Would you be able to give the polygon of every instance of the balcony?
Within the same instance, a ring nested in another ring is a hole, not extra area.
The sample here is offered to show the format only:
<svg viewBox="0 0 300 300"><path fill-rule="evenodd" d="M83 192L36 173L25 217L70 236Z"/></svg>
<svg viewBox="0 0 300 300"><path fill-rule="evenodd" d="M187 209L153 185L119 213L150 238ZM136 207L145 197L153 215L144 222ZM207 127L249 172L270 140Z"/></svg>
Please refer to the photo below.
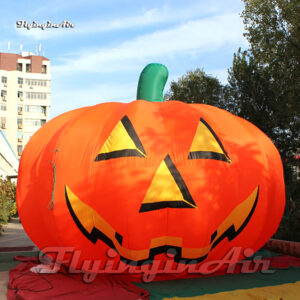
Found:
<svg viewBox="0 0 300 300"><path fill-rule="evenodd" d="M6 95L3 95L2 97L2 101L6 102Z"/></svg>
<svg viewBox="0 0 300 300"><path fill-rule="evenodd" d="M22 101L23 101L23 97L19 97L19 100Z"/></svg>
<svg viewBox="0 0 300 300"><path fill-rule="evenodd" d="M18 115L23 115L23 111L21 110L22 111L18 111Z"/></svg>
<svg viewBox="0 0 300 300"><path fill-rule="evenodd" d="M22 129L23 128L23 124L18 124L18 129Z"/></svg>
<svg viewBox="0 0 300 300"><path fill-rule="evenodd" d="M1 126L2 129L6 129L6 124L4 123L2 123Z"/></svg>
<svg viewBox="0 0 300 300"><path fill-rule="evenodd" d="M22 143L23 139L22 138L18 138L18 143Z"/></svg>

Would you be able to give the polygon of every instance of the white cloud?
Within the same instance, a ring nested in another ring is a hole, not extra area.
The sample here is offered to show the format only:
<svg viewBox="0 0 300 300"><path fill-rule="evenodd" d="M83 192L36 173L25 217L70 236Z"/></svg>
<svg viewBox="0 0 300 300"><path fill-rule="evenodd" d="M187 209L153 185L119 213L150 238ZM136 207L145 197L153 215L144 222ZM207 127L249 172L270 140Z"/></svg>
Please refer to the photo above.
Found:
<svg viewBox="0 0 300 300"><path fill-rule="evenodd" d="M53 90L52 97L51 118L70 110L85 106L89 106L101 103L108 102L129 102L135 99L136 90L136 86L127 84L100 84L86 87L84 85L79 89L68 89L65 85L62 89L58 88Z"/></svg>
<svg viewBox="0 0 300 300"><path fill-rule="evenodd" d="M98 19L90 21L82 21L78 23L74 23L75 27L71 29L47 29L43 30L39 29L33 29L29 30L25 29L17 29L18 33L25 36L33 38L37 40L41 40L66 37L68 35L84 35L107 32L119 30L124 30L136 27L142 27L152 25L158 23L165 23L170 21L170 14L167 14L166 9L160 9L154 8L146 11L142 14L136 16L124 17L112 20L106 20ZM187 13L181 15L183 16L190 17ZM180 16L176 19L180 21ZM72 22L71 20L68 21Z"/></svg>
<svg viewBox="0 0 300 300"><path fill-rule="evenodd" d="M120 30L124 30L132 28L140 28L152 25L159 24L177 23L182 21L215 13L220 12L220 5L214 5L214 2L207 6L207 3L201 2L189 7L178 7L174 8L166 5L162 7L149 9L140 14L136 14L133 16L128 16L122 17L112 20L99 18L91 20L82 20L74 23L75 27L72 29L48 29L42 30L38 28L29 30L25 29L16 29L18 34L38 40L52 39L57 38L64 38L69 35L77 36L80 35L86 35ZM45 19L42 23L46 23L49 19ZM28 20L28 24L34 20ZM71 22L73 20L67 20Z"/></svg>
<svg viewBox="0 0 300 300"><path fill-rule="evenodd" d="M52 67L52 71L58 74L68 74L76 72L99 73L111 72L132 69L134 65L149 59L153 60L160 59L164 57L173 59L181 55L193 55L202 53L215 51L228 44L235 44L240 45L245 43L242 35L243 29L243 25L241 20L237 14L227 14L224 15L201 19L187 22L169 29L160 30L152 33L143 35L131 40L125 42L118 47L94 49L93 51L86 49L71 58L63 59L63 63Z"/></svg>

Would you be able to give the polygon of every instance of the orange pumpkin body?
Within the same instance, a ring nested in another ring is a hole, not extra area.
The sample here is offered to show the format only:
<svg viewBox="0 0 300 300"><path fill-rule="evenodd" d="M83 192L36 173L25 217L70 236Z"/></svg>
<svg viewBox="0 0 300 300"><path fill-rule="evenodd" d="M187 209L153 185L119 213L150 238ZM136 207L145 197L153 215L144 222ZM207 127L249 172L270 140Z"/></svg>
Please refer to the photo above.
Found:
<svg viewBox="0 0 300 300"><path fill-rule="evenodd" d="M284 210L285 196L282 165L278 151L266 135L247 121L215 107L199 104L187 104L176 101L157 103L138 100L130 103L106 103L71 111L55 118L46 124L34 135L25 148L20 163L17 196L18 211L25 230L29 236L40 249L51 246L71 246L81 250L81 259L107 259L106 252L109 247L114 247L121 257L133 261L142 261L150 259L172 247L177 249L177 259L205 261L222 258L233 246L258 250L275 232L279 224ZM55 183L53 179L53 166L55 166Z"/></svg>

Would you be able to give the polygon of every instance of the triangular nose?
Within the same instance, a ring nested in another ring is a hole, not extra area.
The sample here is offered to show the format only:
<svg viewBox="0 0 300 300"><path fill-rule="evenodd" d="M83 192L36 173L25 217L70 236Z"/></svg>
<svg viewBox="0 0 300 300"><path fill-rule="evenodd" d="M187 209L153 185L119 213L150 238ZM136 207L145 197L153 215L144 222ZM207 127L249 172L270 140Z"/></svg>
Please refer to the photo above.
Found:
<svg viewBox="0 0 300 300"><path fill-rule="evenodd" d="M196 206L182 177L172 161L168 154L165 159L161 163L158 168L154 176L150 186L147 191L139 212L145 212L153 210L161 209L169 207L174 208L195 208Z"/></svg>

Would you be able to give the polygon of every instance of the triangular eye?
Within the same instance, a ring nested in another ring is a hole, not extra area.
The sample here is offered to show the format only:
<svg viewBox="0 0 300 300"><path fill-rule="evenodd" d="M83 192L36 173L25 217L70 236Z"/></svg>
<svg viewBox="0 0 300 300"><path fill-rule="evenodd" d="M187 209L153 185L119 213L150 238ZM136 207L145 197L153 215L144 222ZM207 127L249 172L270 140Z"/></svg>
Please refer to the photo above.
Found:
<svg viewBox="0 0 300 300"><path fill-rule="evenodd" d="M198 125L195 136L192 143L188 159L212 159L224 161L230 163L231 161L222 144L220 140L212 129L205 120L201 118Z"/></svg>
<svg viewBox="0 0 300 300"><path fill-rule="evenodd" d="M94 161L108 160L114 158L134 156L141 157L146 157L146 154L142 144L135 131L128 117L124 116L121 121L119 121L112 131L110 135L105 142L100 151Z"/></svg>

